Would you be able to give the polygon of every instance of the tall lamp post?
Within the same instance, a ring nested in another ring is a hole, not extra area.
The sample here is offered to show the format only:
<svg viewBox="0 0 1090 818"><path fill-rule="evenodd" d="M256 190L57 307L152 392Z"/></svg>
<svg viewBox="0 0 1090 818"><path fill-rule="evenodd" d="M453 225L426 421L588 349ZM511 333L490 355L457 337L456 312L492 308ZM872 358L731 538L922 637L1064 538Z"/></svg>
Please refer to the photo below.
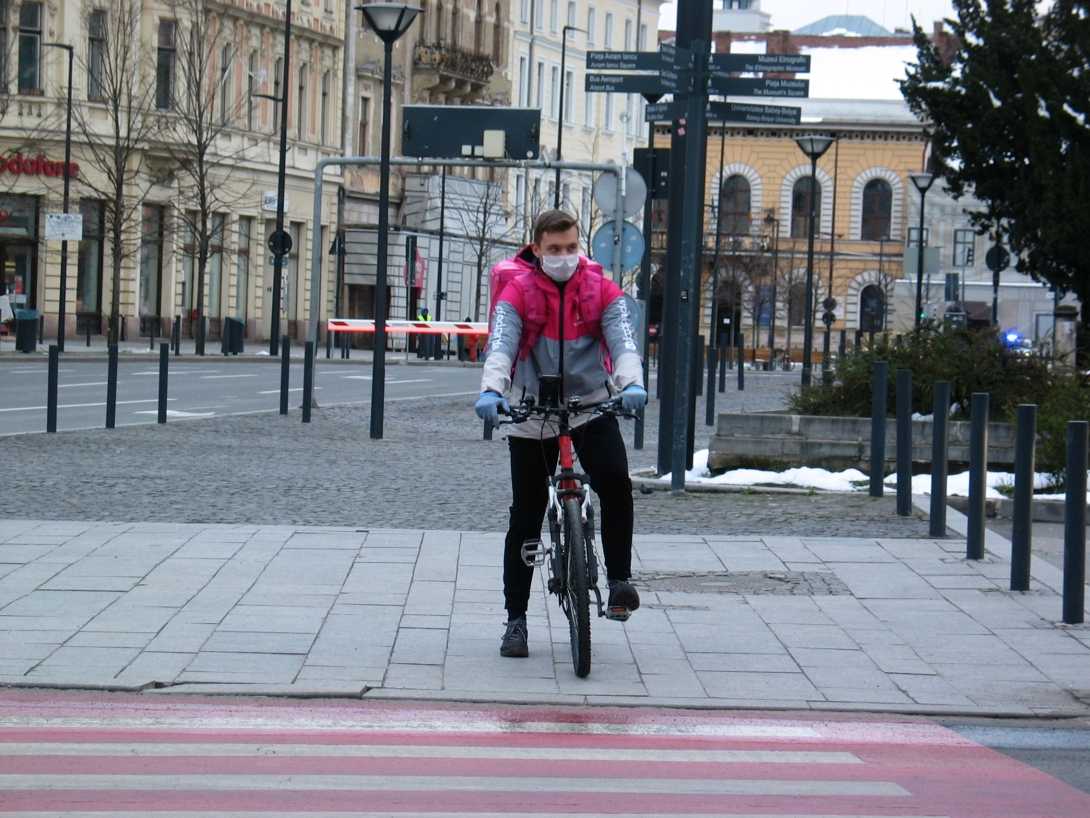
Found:
<svg viewBox="0 0 1090 818"><path fill-rule="evenodd" d="M816 162L835 141L831 137L808 136L796 139L797 145L811 161L808 219L808 243L804 322L804 346L801 385L806 386L811 385L812 355L813 294L814 252L816 193Z"/></svg>
<svg viewBox="0 0 1090 818"><path fill-rule="evenodd" d="M421 9L395 2L377 2L355 7L361 11L366 23L383 42L385 55L383 81L383 118L382 123L379 206L376 267L376 296L370 439L382 439L383 433L385 371L386 317L388 296L387 267L388 240L392 83L392 58L393 44L406 32Z"/></svg>
<svg viewBox="0 0 1090 818"><path fill-rule="evenodd" d="M562 158L562 146L564 122L565 91L566 79L566 47L569 31L583 31L582 29L569 25L565 25L562 30L561 64L560 69L560 85L558 119L558 129L556 158L559 162ZM561 171L559 167L555 170L554 197L554 209L560 209L561 183Z"/></svg>
<svg viewBox="0 0 1090 818"><path fill-rule="evenodd" d="M917 246L918 251L917 270L917 278L914 327L918 329L921 323L922 313L922 284L924 260L924 210L926 194L934 182L934 174L923 172L909 175L912 182L921 195L919 228Z"/></svg>
<svg viewBox="0 0 1090 818"><path fill-rule="evenodd" d="M68 72L65 153L63 176L63 209L65 214L69 214L70 200L71 138L72 124L72 97L74 46L58 43L44 43L47 47L63 49L68 52ZM67 288L68 240L64 239L61 245L59 317L58 328L58 351L64 352Z"/></svg>

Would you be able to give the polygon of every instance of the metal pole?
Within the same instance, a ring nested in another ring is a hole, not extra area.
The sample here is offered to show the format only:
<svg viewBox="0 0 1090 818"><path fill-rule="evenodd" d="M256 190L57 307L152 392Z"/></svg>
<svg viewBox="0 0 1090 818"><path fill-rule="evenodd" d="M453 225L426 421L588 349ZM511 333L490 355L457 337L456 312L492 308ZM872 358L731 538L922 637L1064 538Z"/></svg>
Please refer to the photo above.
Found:
<svg viewBox="0 0 1090 818"><path fill-rule="evenodd" d="M49 44L68 51L68 77L66 123L65 157L63 175L63 209L65 214L69 213L70 201L72 110L73 65L74 57L74 49L71 45L57 44ZM63 239L61 246L60 273L60 295L58 337L58 348L61 353L65 348L66 318L67 282L68 241Z"/></svg>
<svg viewBox="0 0 1090 818"><path fill-rule="evenodd" d="M1015 469L1015 492L1013 508L1011 572L1010 591L1028 591L1030 587L1033 502L1037 408L1036 404L1021 404L1018 408L1016 436Z"/></svg>
<svg viewBox="0 0 1090 818"><path fill-rule="evenodd" d="M823 347L822 380L824 384L832 381L832 370L830 364L831 351L830 347L831 339L831 328L827 324L824 331Z"/></svg>
<svg viewBox="0 0 1090 818"><path fill-rule="evenodd" d="M560 160L562 156L562 150L564 119L565 89L566 47L568 31L576 29L572 26L565 25L562 29L559 100L559 106L557 114L557 126L558 126L556 159ZM554 194L553 204L555 210L560 208L561 192L561 171L559 167L555 169ZM618 188L617 195L621 194L620 188Z"/></svg>
<svg viewBox="0 0 1090 818"><path fill-rule="evenodd" d="M815 226L816 192L816 168L817 156L813 155L811 159L811 172L809 192L808 235L807 270L806 275L806 289L804 303L804 345L801 384L808 387L811 383L812 360L813 300L813 289Z"/></svg>
<svg viewBox="0 0 1090 818"><path fill-rule="evenodd" d="M888 373L888 361L877 361L874 365L872 396L872 412L869 496L879 498L884 496L885 457L887 418Z"/></svg>
<svg viewBox="0 0 1090 818"><path fill-rule="evenodd" d="M912 498L912 370L900 369L897 373L897 416L896 420L897 436L896 446L897 456L897 515L903 517L911 515Z"/></svg>
<svg viewBox="0 0 1090 818"><path fill-rule="evenodd" d="M642 335L641 344L644 385L650 394L649 376L650 372L649 358L650 330L651 249L653 224L652 215L657 179L654 143L655 122L648 122L648 146L646 172L646 193L644 206L643 227L646 244L641 264L638 293L640 303L642 322ZM634 432L634 448L641 451L644 447L646 406L638 409Z"/></svg>
<svg viewBox="0 0 1090 818"><path fill-rule="evenodd" d="M116 407L118 372L118 347L115 343L108 346L108 374L106 404L106 417L105 428L114 430L116 421Z"/></svg>
<svg viewBox="0 0 1090 818"><path fill-rule="evenodd" d="M389 215L392 85L392 54L393 42L384 42L385 57L383 83L383 119L381 145L381 161L376 273L376 307L373 361L370 439L383 439L385 378L386 317L388 294L387 266Z"/></svg>
<svg viewBox="0 0 1090 818"><path fill-rule="evenodd" d="M180 334L181 330L181 317L176 315L172 329L172 339L174 346L174 353L175 357L180 356L180 346L181 338Z"/></svg>
<svg viewBox="0 0 1090 818"><path fill-rule="evenodd" d="M310 423L313 394L314 368L315 363L314 358L315 347L313 341L309 340L305 342L304 367L303 398L302 407L302 423Z"/></svg>
<svg viewBox="0 0 1090 818"><path fill-rule="evenodd" d="M159 378L157 422L164 425L167 421L168 383L168 374L170 354L169 345L165 343L160 343L160 357Z"/></svg>
<svg viewBox="0 0 1090 818"><path fill-rule="evenodd" d="M933 416L932 468L930 515L930 537L943 539L946 535L946 512L950 402L951 384L947 380L934 383Z"/></svg>
<svg viewBox="0 0 1090 818"><path fill-rule="evenodd" d="M982 560L985 554L985 504L987 484L988 435L988 425L990 406L990 393L973 393L971 407L969 490L966 555L967 559Z"/></svg>
<svg viewBox="0 0 1090 818"><path fill-rule="evenodd" d="M47 433L57 433L57 413L59 369L59 345L50 345L48 349L47 411Z"/></svg>
<svg viewBox="0 0 1090 818"><path fill-rule="evenodd" d="M291 0L286 0L285 14L284 51L282 85L279 101L281 114L278 177L278 194L275 231L282 234L284 228L284 206L286 179L287 138L291 40L291 21L292 11ZM284 254L282 246L278 244L274 251L272 314L270 318L270 356L278 355L278 341L280 337L281 294ZM316 221L314 227L315 235L319 234ZM312 301L317 296L312 292Z"/></svg>
<svg viewBox="0 0 1090 818"><path fill-rule="evenodd" d="M925 199L927 190L925 189L920 191L921 195L919 228L917 250L918 250L917 271L915 315L914 327L918 329L921 323L923 266L924 246L923 240Z"/></svg>
<svg viewBox="0 0 1090 818"><path fill-rule="evenodd" d="M447 169L445 165L441 170L441 185L440 208L438 239L439 243L437 265L437 276L435 306L435 316L437 321L443 321L442 302L442 288L444 253L446 186Z"/></svg>
<svg viewBox="0 0 1090 818"><path fill-rule="evenodd" d="M775 333L778 267L778 245L779 219L773 216L773 247L772 254L773 262L770 315L768 338L769 356L768 371L773 371L775 363Z"/></svg>
<svg viewBox="0 0 1090 818"><path fill-rule="evenodd" d="M706 409L705 426L715 426L715 397L716 393L715 388L715 377L718 366L718 349L715 343L710 343L708 349L706 401Z"/></svg>
<svg viewBox="0 0 1090 818"><path fill-rule="evenodd" d="M1085 589L1087 471L1088 449L1088 431L1090 424L1086 421L1069 421L1067 425L1067 444L1063 599L1063 622L1067 624L1080 624L1084 621Z"/></svg>
<svg viewBox="0 0 1090 818"><path fill-rule="evenodd" d="M738 386L738 391L744 391L745 387L744 379L745 365L745 348L744 333L740 332L736 332L736 345L738 352L737 360L738 366L738 376L737 380Z"/></svg>
<svg viewBox="0 0 1090 818"><path fill-rule="evenodd" d="M279 414L284 415L288 415L288 401L290 370L290 353L291 339L289 335L284 335L282 339L281 358L281 372L280 401Z"/></svg>
<svg viewBox="0 0 1090 818"><path fill-rule="evenodd" d="M732 366L733 347L729 340L730 336L726 333L719 333L719 347L722 351L722 355L719 359L718 388L718 393L725 393L726 373L728 366ZM725 335L728 340L723 340Z"/></svg>

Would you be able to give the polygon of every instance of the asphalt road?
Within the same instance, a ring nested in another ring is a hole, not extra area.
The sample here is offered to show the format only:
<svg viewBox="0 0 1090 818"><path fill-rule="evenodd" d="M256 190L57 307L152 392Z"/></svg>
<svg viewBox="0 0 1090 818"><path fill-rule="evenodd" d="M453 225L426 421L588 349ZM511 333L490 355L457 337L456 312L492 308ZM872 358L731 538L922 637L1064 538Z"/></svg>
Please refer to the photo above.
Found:
<svg viewBox="0 0 1090 818"><path fill-rule="evenodd" d="M279 408L280 364L278 360L239 362L207 358L201 361L172 359L169 368L168 420L274 411ZM44 431L46 422L47 364L41 359L24 361L0 361L0 435ZM58 392L58 431L104 427L107 376L106 363L68 359L60 362ZM389 361L386 374L387 400L478 394L480 374L477 368L438 366L405 366ZM123 361L119 364L117 419L118 426L157 422L158 358L136 361ZM370 402L372 380L370 365L325 364L319 359L315 377L315 399L321 407ZM290 369L291 408L296 409L301 402L303 362L293 362Z"/></svg>

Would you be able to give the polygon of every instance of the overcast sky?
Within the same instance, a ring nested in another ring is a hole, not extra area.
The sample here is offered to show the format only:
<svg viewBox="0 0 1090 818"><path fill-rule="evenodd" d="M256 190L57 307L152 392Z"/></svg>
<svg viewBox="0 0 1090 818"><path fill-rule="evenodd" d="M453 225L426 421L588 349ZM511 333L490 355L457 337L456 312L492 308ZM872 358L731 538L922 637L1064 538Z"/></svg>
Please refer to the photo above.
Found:
<svg viewBox="0 0 1090 818"><path fill-rule="evenodd" d="M927 32L931 30L933 21L954 16L950 0L761 0L761 10L770 13L773 29L794 30L827 16L847 14L865 16L889 30L899 27L908 28L913 14ZM661 7L660 29L674 30L676 4L670 3Z"/></svg>

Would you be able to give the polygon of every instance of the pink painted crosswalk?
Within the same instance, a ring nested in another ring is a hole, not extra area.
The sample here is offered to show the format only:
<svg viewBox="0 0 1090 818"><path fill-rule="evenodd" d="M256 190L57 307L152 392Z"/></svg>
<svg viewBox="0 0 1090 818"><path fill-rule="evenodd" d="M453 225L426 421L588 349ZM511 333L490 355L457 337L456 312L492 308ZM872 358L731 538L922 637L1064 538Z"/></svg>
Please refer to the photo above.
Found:
<svg viewBox="0 0 1090 818"><path fill-rule="evenodd" d="M585 815L849 816L1048 817L1090 816L1090 797L1031 768L922 719L626 709L383 704L342 701L233 700L9 691L0 696L0 814L20 816L100 816L108 814L163 816L346 816Z"/></svg>

